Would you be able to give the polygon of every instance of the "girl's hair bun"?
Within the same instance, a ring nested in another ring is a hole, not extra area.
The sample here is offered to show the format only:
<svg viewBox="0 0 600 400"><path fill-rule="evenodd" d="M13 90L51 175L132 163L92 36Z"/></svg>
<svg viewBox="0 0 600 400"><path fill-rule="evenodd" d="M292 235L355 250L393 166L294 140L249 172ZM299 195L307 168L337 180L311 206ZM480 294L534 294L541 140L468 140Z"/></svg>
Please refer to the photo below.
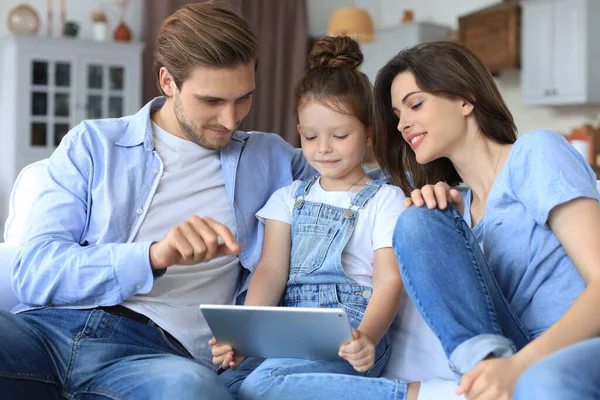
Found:
<svg viewBox="0 0 600 400"><path fill-rule="evenodd" d="M363 61L363 55L357 42L347 36L326 36L319 39L315 44L309 56L309 69L324 67L335 68L346 67L353 69L359 67Z"/></svg>

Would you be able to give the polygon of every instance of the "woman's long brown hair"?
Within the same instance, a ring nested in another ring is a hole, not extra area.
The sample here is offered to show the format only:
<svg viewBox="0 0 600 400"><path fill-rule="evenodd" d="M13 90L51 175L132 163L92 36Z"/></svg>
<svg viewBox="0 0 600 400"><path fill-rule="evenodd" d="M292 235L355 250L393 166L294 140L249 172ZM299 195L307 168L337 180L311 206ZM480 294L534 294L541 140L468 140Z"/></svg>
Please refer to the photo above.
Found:
<svg viewBox="0 0 600 400"><path fill-rule="evenodd" d="M376 159L382 169L393 183L399 186L408 197L413 189L443 181L454 187L460 183L461 179L452 163L446 158L440 158L421 166L416 160L415 154L397 128L399 120L392 111L391 96L392 83L398 74L408 71L414 74L417 84L421 90L436 95L463 99L474 105L474 114L482 134L494 141L503 144L510 144L516 142L517 130L512 116L501 96L490 72L476 55L464 46L450 42L432 42L418 45L404 50L394 57L378 72L374 88L374 125L373 146Z"/></svg>

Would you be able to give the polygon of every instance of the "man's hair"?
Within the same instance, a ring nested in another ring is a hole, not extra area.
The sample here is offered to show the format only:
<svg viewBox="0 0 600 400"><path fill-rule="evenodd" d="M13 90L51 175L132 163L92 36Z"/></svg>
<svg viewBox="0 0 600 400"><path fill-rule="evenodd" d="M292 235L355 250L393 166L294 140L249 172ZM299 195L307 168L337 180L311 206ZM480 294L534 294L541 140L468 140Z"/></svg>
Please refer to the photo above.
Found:
<svg viewBox="0 0 600 400"><path fill-rule="evenodd" d="M192 69L198 66L221 68L235 67L257 61L257 40L254 32L248 22L229 6L216 2L209 2L189 4L179 9L165 20L162 25L155 44L154 59L154 72L160 93L165 94L160 85L159 74L161 67L165 67L171 74L177 87L181 90L181 85L189 76Z"/></svg>

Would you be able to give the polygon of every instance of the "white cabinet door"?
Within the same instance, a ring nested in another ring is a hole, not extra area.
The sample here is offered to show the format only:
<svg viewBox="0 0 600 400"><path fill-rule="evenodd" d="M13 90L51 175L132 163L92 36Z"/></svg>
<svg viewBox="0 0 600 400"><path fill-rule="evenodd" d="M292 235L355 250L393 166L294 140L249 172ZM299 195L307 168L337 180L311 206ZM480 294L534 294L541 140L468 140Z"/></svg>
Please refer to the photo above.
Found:
<svg viewBox="0 0 600 400"><path fill-rule="evenodd" d="M600 71L592 62L589 48L590 40L596 41L593 24L597 24L600 19L600 9L595 2L599 0L533 0L522 3L522 90L524 103L532 105L561 105L590 103L599 100L595 94L600 90Z"/></svg>
<svg viewBox="0 0 600 400"><path fill-rule="evenodd" d="M554 37L556 29L554 25L554 3L534 3L528 4L524 3L522 11L522 91L525 103L538 104L543 103L550 94L554 86Z"/></svg>
<svg viewBox="0 0 600 400"><path fill-rule="evenodd" d="M586 32L585 3L580 0L562 0L555 3L553 27L555 31L554 52L554 74L553 78L554 84L551 95L560 103L570 103L585 102L586 94L586 57L585 50L587 37Z"/></svg>

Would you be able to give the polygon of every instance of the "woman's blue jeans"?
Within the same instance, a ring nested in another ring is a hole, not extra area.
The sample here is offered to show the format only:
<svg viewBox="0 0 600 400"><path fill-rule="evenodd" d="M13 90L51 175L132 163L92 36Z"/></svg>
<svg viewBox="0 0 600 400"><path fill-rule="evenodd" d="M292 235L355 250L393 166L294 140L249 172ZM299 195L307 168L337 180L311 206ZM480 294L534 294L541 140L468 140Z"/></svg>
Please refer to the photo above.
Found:
<svg viewBox="0 0 600 400"><path fill-rule="evenodd" d="M418 310L440 340L450 362L450 367L460 376L491 354L499 357L511 355L530 341L529 335L501 291L472 232L456 209L450 204L446 210L420 208L413 206L404 211L397 222L393 240L393 244L406 290Z"/></svg>

